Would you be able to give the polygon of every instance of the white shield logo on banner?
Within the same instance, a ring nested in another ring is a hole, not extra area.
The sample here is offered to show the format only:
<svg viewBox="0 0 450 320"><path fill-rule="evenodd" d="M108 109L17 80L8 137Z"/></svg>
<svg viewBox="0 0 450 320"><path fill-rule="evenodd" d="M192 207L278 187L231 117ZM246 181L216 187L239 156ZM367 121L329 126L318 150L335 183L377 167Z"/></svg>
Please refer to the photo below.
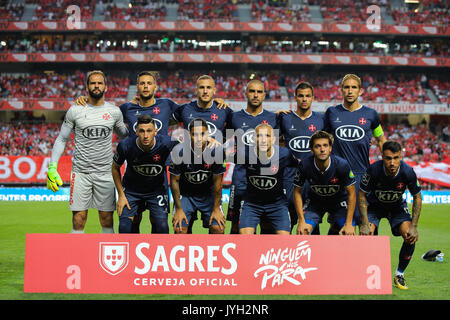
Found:
<svg viewBox="0 0 450 320"><path fill-rule="evenodd" d="M128 253L129 243L125 242L101 242L99 245L99 262L101 267L108 273L112 275L116 275L122 271L127 267L128 263Z"/></svg>

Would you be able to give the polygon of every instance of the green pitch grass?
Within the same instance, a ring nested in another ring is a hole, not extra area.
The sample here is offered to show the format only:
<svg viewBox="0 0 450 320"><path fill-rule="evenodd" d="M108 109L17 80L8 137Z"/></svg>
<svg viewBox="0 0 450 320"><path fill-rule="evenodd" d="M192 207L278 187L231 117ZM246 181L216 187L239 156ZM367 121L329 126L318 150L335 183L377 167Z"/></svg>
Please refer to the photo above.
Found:
<svg viewBox="0 0 450 320"><path fill-rule="evenodd" d="M413 258L404 274L410 290L400 290L394 287L392 295L347 295L317 296L295 295L233 295L114 295L110 294L96 295L33 293L23 293L25 238L27 233L68 233L71 229L71 215L66 202L13 202L1 201L0 206L0 300L32 300L36 299L50 300L128 299L195 300L209 300L216 299L225 300L246 299L257 300L261 299L302 300L316 299L337 300L368 300L450 300L450 275L449 271L450 247L450 205L424 205L419 222L419 238ZM392 272L396 269L398 261L398 255L402 242L401 237L392 237L388 222L383 218L380 228L380 235L391 235L391 250ZM431 249L438 249L443 251L446 255L443 263L421 261L421 255ZM100 233L100 228L96 211L90 211L85 233ZM147 212L141 222L141 233L150 233L150 228ZM198 221L193 233L206 233ZM325 223L320 227L323 234L327 232L329 226ZM115 224L116 233L118 223L116 219ZM227 234L231 225L227 225Z"/></svg>

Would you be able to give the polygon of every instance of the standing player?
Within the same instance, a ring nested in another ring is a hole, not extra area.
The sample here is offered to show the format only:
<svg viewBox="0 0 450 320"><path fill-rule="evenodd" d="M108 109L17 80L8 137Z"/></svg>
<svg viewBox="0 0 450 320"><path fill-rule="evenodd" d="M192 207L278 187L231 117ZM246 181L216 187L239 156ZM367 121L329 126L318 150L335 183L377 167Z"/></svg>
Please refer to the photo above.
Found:
<svg viewBox="0 0 450 320"><path fill-rule="evenodd" d="M158 135L154 120L147 114L138 116L137 125L137 138L130 137L120 142L114 156L111 170L115 185L119 195L117 206L117 210L119 217L119 233L132 233L132 221L136 215L148 209L150 210L150 219L152 226L152 233L169 233L168 220L168 199L164 182L164 176L165 164L173 148L179 141L171 141L170 136ZM127 166L122 182L121 177L120 168L126 160Z"/></svg>
<svg viewBox="0 0 450 320"><path fill-rule="evenodd" d="M357 75L351 74L346 74L341 81L341 89L344 99L343 104L328 108L325 113L325 130L332 134L335 139L334 148L334 154L346 159L355 175L356 182L355 187L357 193L361 179L369 165L369 151L371 140L373 135L377 141L381 153L383 143L386 141L383 131L378 113L373 109L359 103L358 98L362 95L361 80ZM360 224L359 210L356 207L355 214L355 220L358 225ZM337 234L337 227L333 226L330 230L331 234Z"/></svg>
<svg viewBox="0 0 450 320"><path fill-rule="evenodd" d="M247 100L247 108L232 114L231 121L227 124L227 128L234 130L235 134L233 140L238 148L243 145L248 146L254 146L254 136L255 128L260 124L269 124L274 130L279 128L279 117L274 113L263 109L262 104L266 95L264 84L258 80L252 80L248 82L245 93ZM230 199L228 209L227 220L232 222L230 233L235 234L239 233L238 223L244 194L246 192L247 184L245 167L237 162L234 166L230 191Z"/></svg>
<svg viewBox="0 0 450 320"><path fill-rule="evenodd" d="M328 211L328 219L332 225L338 226L338 233L342 235L354 235L355 232L353 220L353 216L356 204L355 183L354 176L346 160L337 156L331 154L333 142L333 137L328 133L324 131L318 131L311 136L310 141L310 147L313 154L300 162L295 178L294 185L294 199L298 217L297 234L310 234L318 224L322 222L323 215ZM307 180L310 185L310 193L303 212L302 188Z"/></svg>
<svg viewBox="0 0 450 320"><path fill-rule="evenodd" d="M104 101L104 94L107 89L105 76L102 71L90 71L87 76L88 103L86 107L74 105L67 112L60 133L55 142L52 151L47 180L47 188L55 191L59 190L58 185L62 185L62 181L57 171L57 164L64 150L66 143L70 138L70 133L74 130L75 148L72 168L69 207L73 214L73 224L72 233L84 233L84 229L87 219L88 209L93 208L98 210L103 233L114 233L113 224L113 212L115 208L115 198L114 183L110 173L113 129L120 138L128 136L128 131L123 121L123 116L117 107Z"/></svg>
<svg viewBox="0 0 450 320"><path fill-rule="evenodd" d="M273 128L267 123L257 125L255 129L256 146L251 146L245 148L243 165L246 171L246 182L247 187L243 199L242 209L239 220L239 234L254 234L257 226L262 221L269 223L276 234L289 235L291 230L291 225L287 199L283 188L284 172L287 167L296 167L298 162L289 149L275 145L277 138L274 134ZM236 161L239 162L242 151L238 149L236 153Z"/></svg>
<svg viewBox="0 0 450 320"><path fill-rule="evenodd" d="M365 235L372 235L377 234L379 223L382 218L387 218L390 224L393 236L402 236L404 240L399 255L399 262L394 279L394 283L397 288L404 289L408 289L404 276L404 272L412 257L418 237L417 227L422 205L421 193L421 189L414 170L404 162L402 161L401 146L398 142L392 141L388 141L383 144L382 159L372 164L368 169L362 180L358 197L362 223L360 229L360 234ZM412 215L412 219L406 202L402 196L407 187L413 196Z"/></svg>
<svg viewBox="0 0 450 320"><path fill-rule="evenodd" d="M314 91L312 85L307 82L299 82L295 89L295 98L297 105L295 112L283 113L280 114L280 129L282 137L286 145L298 160L302 160L311 155L311 150L309 147L309 140L312 134L319 130L323 130L324 126L323 114L311 110L311 106L314 99ZM296 168L287 168L285 171L285 188L287 197L289 201L289 210L291 217L291 227L293 228L297 222L297 214L294 203L293 194L293 185ZM307 194L309 189L307 181L306 181L302 191L303 200L307 198ZM320 234L318 227L313 233Z"/></svg>
<svg viewBox="0 0 450 320"><path fill-rule="evenodd" d="M223 152L221 148L215 149L208 154L206 148L207 140L209 135L207 122L199 117L191 121L189 125L190 139L185 141L185 145L189 145L189 148L183 148L180 152L188 152L189 156L186 160L176 165L172 157L172 162L169 168L170 176L170 185L174 201L173 220L173 225L175 233L187 233L191 221L195 220L198 211L202 213L203 228L209 228L209 234L223 234L226 222L221 206L223 173L225 172L225 167L223 161ZM216 152L219 157L218 161L215 162ZM183 153L179 156L183 159Z"/></svg>

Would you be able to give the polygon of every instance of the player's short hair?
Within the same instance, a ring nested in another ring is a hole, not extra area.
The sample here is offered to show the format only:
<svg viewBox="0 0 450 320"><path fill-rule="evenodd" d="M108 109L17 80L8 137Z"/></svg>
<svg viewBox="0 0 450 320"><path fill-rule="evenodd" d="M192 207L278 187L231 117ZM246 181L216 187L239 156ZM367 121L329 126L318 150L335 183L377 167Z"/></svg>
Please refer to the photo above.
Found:
<svg viewBox="0 0 450 320"><path fill-rule="evenodd" d="M188 124L189 131L191 131L196 127L202 127L206 128L207 131L208 129L208 125L206 121L204 119L200 118L195 118Z"/></svg>
<svg viewBox="0 0 450 320"><path fill-rule="evenodd" d="M258 130L259 131L260 128L268 128L273 129L273 128L270 124L266 123L262 123L258 124L255 128L255 134Z"/></svg>
<svg viewBox="0 0 450 320"><path fill-rule="evenodd" d="M254 79L253 79L248 82L245 90L247 91L249 86L250 86L250 84L254 83L258 83L262 85L263 87L264 92L265 90L264 82L260 81L262 80Z"/></svg>
<svg viewBox="0 0 450 320"><path fill-rule="evenodd" d="M312 150L314 145L314 141L318 139L328 139L330 145L332 146L334 142L334 137L326 131L320 130L318 131L317 131L310 137L309 144L311 150Z"/></svg>
<svg viewBox="0 0 450 320"><path fill-rule="evenodd" d="M396 141L391 140L387 140L383 145L382 147L382 151L389 150L394 153L396 153L402 150L401 144Z"/></svg>
<svg viewBox="0 0 450 320"><path fill-rule="evenodd" d="M311 89L312 94L314 97L314 89L312 85L308 82L304 81L299 83L298 83L295 88L295 96L297 96L297 91L300 89Z"/></svg>
<svg viewBox="0 0 450 320"><path fill-rule="evenodd" d="M156 83L157 79L155 72L149 71L141 71L137 76L137 83L139 83L139 78L142 76L147 75L153 77L153 78Z"/></svg>
<svg viewBox="0 0 450 320"><path fill-rule="evenodd" d="M349 79L352 79L357 81L360 89L362 87L362 83L360 77L355 74L347 74L342 78L341 83L341 89L343 86L345 81Z"/></svg>
<svg viewBox="0 0 450 320"><path fill-rule="evenodd" d="M198 78L196 82L197 87L198 86L199 81L204 80L211 80L214 84L215 86L215 82L214 80L211 76L207 75L203 75L199 77Z"/></svg>
<svg viewBox="0 0 450 320"><path fill-rule="evenodd" d="M153 124L154 128L156 128L154 119L149 115L147 114L142 114L137 117L137 122L136 126L139 126L139 124L149 124L149 123Z"/></svg>
<svg viewBox="0 0 450 320"><path fill-rule="evenodd" d="M86 85L89 85L89 82L90 76L97 74L99 74L103 76L105 85L106 85L107 79L106 81L106 77L103 71L99 70L94 70L87 73L86 81Z"/></svg>

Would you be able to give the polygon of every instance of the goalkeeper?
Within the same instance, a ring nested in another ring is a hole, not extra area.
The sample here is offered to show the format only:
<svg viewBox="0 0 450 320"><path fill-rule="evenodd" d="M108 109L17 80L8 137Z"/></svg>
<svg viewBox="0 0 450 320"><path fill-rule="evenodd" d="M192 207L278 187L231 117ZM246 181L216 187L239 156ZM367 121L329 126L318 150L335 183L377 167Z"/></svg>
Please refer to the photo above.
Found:
<svg viewBox="0 0 450 320"><path fill-rule="evenodd" d="M67 112L60 133L53 146L47 178L47 188L56 192L63 183L57 170L57 164L64 150L66 144L73 130L75 150L70 178L70 193L69 208L73 214L73 221L72 233L84 233L84 229L87 219L88 209L93 208L98 210L103 233L114 233L113 224L113 213L115 209L115 187L111 173L111 166L113 154L112 146L113 130L121 138L127 137L128 131L123 121L123 117L120 109L104 100L104 94L107 89L105 75L100 71L91 71L87 76L88 107L74 105Z"/></svg>

